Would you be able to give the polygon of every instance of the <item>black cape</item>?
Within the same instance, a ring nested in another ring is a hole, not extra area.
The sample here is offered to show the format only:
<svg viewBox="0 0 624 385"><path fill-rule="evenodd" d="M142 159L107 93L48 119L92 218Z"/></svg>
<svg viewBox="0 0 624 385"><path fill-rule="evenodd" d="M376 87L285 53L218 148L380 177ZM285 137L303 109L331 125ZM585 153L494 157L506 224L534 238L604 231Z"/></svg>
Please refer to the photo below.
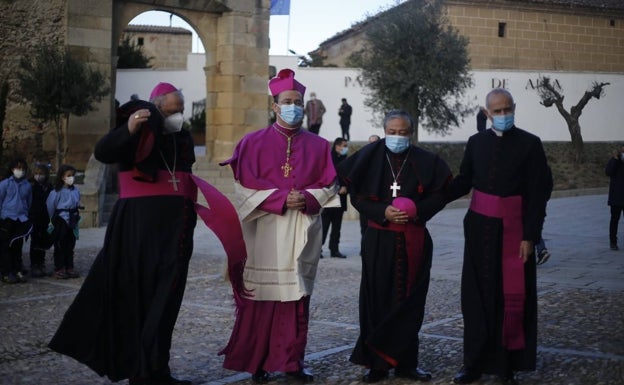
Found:
<svg viewBox="0 0 624 385"><path fill-rule="evenodd" d="M362 273L359 302L360 322L360 334L350 360L355 363L371 368L384 370L396 365L414 369L418 364L418 334L423 321L425 304L430 275L432 248L432 241L426 229L423 261L416 277L407 277L405 242L404 234L392 231L379 229L369 226L364 234L362 256ZM414 146L402 154L396 155L386 150L384 139L367 145L355 154L338 165L339 176L348 187L353 206L364 216L380 225L386 225L384 213L386 208L392 201L390 186L394 180L388 161L392 162L397 181L401 188L398 195L412 199L418 208L418 223L424 226L426 221L445 206L444 188L452 175L445 162L436 155ZM414 282L409 293L405 285L408 279ZM404 159L406 163L398 174Z"/></svg>
<svg viewBox="0 0 624 385"><path fill-rule="evenodd" d="M526 299L524 311L524 327L526 348L522 350L508 351L502 345L503 300L501 248L502 242L502 219L489 217L468 210L464 220L465 243L462 276L461 302L464 321L464 365L489 374L505 375L507 371L534 370L536 359L537 321L536 267L534 258L530 258L524 265ZM514 126L500 138L491 130L482 131L469 138L458 174L449 187L451 200L465 195L473 188L488 194L504 197L519 195L523 198L523 240L539 241L545 214L546 202L550 192L549 173L545 155L540 139L536 136Z"/></svg>
<svg viewBox="0 0 624 385"><path fill-rule="evenodd" d="M189 263L193 248L193 235L196 219L193 202L180 196L152 196L137 198L119 199L114 206L105 236L103 247L96 258L78 294L70 306L49 345L51 349L80 361L102 376L106 375L113 381L134 377L147 377L167 374L172 334L184 293ZM149 182L159 169L166 169L161 157L160 151L171 167L175 151L177 155L176 170L190 172L195 159L192 138L186 130L170 135L162 135L162 118L158 110L150 103L139 101L123 106L127 116L140 108L150 108L151 116L138 135L130 135L124 122L100 140L96 145L95 158L105 163L118 163L119 171L134 171L137 179ZM146 140L146 130L153 136Z"/></svg>

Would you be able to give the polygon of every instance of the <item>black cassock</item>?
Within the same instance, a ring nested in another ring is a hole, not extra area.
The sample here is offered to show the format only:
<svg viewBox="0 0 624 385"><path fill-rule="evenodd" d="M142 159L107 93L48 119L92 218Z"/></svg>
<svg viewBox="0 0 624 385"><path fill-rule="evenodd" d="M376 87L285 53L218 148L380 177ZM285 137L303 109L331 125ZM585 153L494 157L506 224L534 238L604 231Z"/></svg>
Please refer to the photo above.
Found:
<svg viewBox="0 0 624 385"><path fill-rule="evenodd" d="M113 381L134 377L162 376L167 373L172 334L184 293L189 263L193 248L193 235L196 219L193 202L181 196L147 196L149 197L119 199L114 206L106 232L103 247L97 256L78 294L69 308L49 345L51 349L80 361L102 376L106 375ZM133 171L147 177L167 168L161 158L161 152L171 169L176 154L176 170L190 172L195 159L192 139L186 130L173 134L161 135L162 119L153 105L140 101L122 106L125 118L139 108L149 108L152 115L142 130L152 129L153 146L147 145L146 136L129 134L126 124L122 124L100 140L96 146L95 157L105 163L118 163L119 171ZM149 150L140 156L140 147Z"/></svg>
<svg viewBox="0 0 624 385"><path fill-rule="evenodd" d="M534 370L536 358L537 318L536 276L535 259L531 257L524 265L525 299L523 328L525 337L525 348L520 350L508 350L503 347L502 338L503 312L502 251L502 219L484 216L469 209L464 219L465 239L461 299L464 322L464 365L489 374L505 375L507 371ZM482 192L500 197L522 196L522 240L540 241L548 193L548 167L542 144L538 137L518 128L514 127L499 137L490 129L477 133L469 138L458 174L449 187L450 201L466 194L473 188Z"/></svg>
<svg viewBox="0 0 624 385"><path fill-rule="evenodd" d="M408 275L406 246L404 233L376 228L369 226L364 234L362 257L362 273L359 302L360 322L360 334L350 360L354 363L377 369L388 369L396 365L412 369L418 365L418 334L423 321L425 304L430 276L432 249L432 240L425 228L423 260L414 277ZM395 179L400 188L397 192L398 196L411 198L416 204L418 218L417 223L422 226L445 205L444 189L452 175L446 163L436 155L413 146L401 154L394 154L386 150L384 139L367 145L338 166L339 175L348 187L352 204L365 217L381 226L388 226L384 213L387 206L393 201L391 186Z"/></svg>

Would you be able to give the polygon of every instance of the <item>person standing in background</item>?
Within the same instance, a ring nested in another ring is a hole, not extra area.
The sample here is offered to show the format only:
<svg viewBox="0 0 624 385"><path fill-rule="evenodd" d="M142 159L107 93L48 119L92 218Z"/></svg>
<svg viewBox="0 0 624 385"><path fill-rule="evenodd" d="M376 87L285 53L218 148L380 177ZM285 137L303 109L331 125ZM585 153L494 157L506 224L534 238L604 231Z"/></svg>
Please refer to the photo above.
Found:
<svg viewBox="0 0 624 385"><path fill-rule="evenodd" d="M624 144L622 144L619 150L615 151L613 155L609 160L605 168L606 175L610 177L608 203L611 212L609 230L610 249L615 251L619 250L617 233L619 221L624 211Z"/></svg>
<svg viewBox="0 0 624 385"><path fill-rule="evenodd" d="M24 241L32 231L32 225L28 216L32 200L32 188L26 177L28 169L25 160L20 157L10 162L9 169L10 175L0 182L0 270L3 282L10 284L27 281L23 271L22 260L22 249Z"/></svg>
<svg viewBox="0 0 624 385"><path fill-rule="evenodd" d="M32 203L30 211L30 219L33 224L33 232L31 236L30 249L30 254L31 277L43 277L47 275L45 268L45 258L46 250L50 248L51 244L51 237L47 230L50 220L46 204L47 199L53 187L49 181L50 171L48 164L38 164L37 163L33 169L34 174L31 182L32 190Z"/></svg>
<svg viewBox="0 0 624 385"><path fill-rule="evenodd" d="M342 103L339 109L338 113L340 117L340 121L339 121L341 128L342 134L342 138L348 141L350 140L350 136L349 131L351 122L352 108L347 102L347 98L342 98L341 101Z"/></svg>
<svg viewBox="0 0 624 385"><path fill-rule="evenodd" d="M347 208L347 188L341 184L338 179L338 194L340 198L340 207L329 207L324 209L321 214L323 227L322 244L324 244L331 226L331 231L329 241L330 256L334 258L346 258L346 256L339 251L339 244L343 215ZM335 138L332 150L332 160L335 168L342 161L347 158L348 148L348 141L342 138Z"/></svg>
<svg viewBox="0 0 624 385"><path fill-rule="evenodd" d="M315 92L310 92L310 100L306 101L304 112L307 118L307 126L309 131L315 134L319 134L322 123L322 117L326 111L325 107L323 103L320 99L317 99Z"/></svg>
<svg viewBox="0 0 624 385"><path fill-rule="evenodd" d="M55 270L54 277L58 279L78 278L79 274L74 270L74 250L76 242L80 217L79 213L80 201L80 192L74 185L76 169L70 165L61 165L58 169L54 188L47 197L46 204L53 230L51 235L54 242L54 260Z"/></svg>

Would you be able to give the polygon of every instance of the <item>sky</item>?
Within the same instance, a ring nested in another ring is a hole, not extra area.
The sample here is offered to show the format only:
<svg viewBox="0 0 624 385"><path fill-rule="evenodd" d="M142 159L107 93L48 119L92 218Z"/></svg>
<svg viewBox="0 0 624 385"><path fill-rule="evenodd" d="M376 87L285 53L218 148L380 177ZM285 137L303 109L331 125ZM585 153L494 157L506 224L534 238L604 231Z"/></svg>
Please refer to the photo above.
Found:
<svg viewBox="0 0 624 385"><path fill-rule="evenodd" d="M290 0L290 15L274 15L270 17L270 28L269 32L270 42L269 55L287 55L291 50L302 56L319 47L320 43L349 28L354 24L363 20L372 15L397 4L397 0ZM193 30L185 21L174 15L170 19L170 14L165 12L150 11L137 16L129 24L159 25L181 27ZM193 53L203 53L204 49L196 34L193 32Z"/></svg>

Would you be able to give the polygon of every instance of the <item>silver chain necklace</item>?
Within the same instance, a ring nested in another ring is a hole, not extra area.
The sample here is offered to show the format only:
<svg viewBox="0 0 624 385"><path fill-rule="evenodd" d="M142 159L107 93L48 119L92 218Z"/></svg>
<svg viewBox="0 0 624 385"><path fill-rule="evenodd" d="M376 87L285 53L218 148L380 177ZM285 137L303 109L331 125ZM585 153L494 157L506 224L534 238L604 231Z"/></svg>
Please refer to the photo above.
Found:
<svg viewBox="0 0 624 385"><path fill-rule="evenodd" d="M408 152L405 157L401 166L397 174L395 175L392 164L387 153L385 153L387 161L390 167L391 172L393 177L393 183L390 187L390 190L392 190L392 198L397 197L397 191L401 189L400 185L397 184L397 180L405 164L409 154L409 149Z"/></svg>

